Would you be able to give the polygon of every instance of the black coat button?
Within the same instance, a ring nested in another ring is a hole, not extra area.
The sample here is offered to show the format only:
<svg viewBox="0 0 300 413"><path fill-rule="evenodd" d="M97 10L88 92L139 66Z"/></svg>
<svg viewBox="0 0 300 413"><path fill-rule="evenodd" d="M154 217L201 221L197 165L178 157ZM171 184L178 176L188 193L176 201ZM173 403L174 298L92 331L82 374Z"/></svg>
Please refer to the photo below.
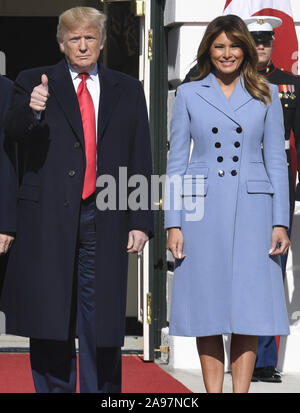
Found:
<svg viewBox="0 0 300 413"><path fill-rule="evenodd" d="M217 127L213 127L212 130L213 133L216 134L218 133L218 128Z"/></svg>
<svg viewBox="0 0 300 413"><path fill-rule="evenodd" d="M219 176L222 177L225 175L225 171L223 170L219 170L218 173Z"/></svg>
<svg viewBox="0 0 300 413"><path fill-rule="evenodd" d="M67 201L64 201L64 207L69 207L70 204L69 201L65 200Z"/></svg>
<svg viewBox="0 0 300 413"><path fill-rule="evenodd" d="M69 176L71 177L75 176L76 172L74 170L70 170L68 173Z"/></svg>
<svg viewBox="0 0 300 413"><path fill-rule="evenodd" d="M238 162L239 158L238 156L233 156L233 158L232 158L234 162Z"/></svg>
<svg viewBox="0 0 300 413"><path fill-rule="evenodd" d="M242 128L240 126L236 128L236 132L240 134L242 132Z"/></svg>
<svg viewBox="0 0 300 413"><path fill-rule="evenodd" d="M223 162L223 157L221 156L220 155L217 159L218 162Z"/></svg>
<svg viewBox="0 0 300 413"><path fill-rule="evenodd" d="M234 144L234 145L236 148L240 147L240 142L236 141Z"/></svg>
<svg viewBox="0 0 300 413"><path fill-rule="evenodd" d="M221 143L220 142L216 142L215 145L216 148L220 148L221 147Z"/></svg>
<svg viewBox="0 0 300 413"><path fill-rule="evenodd" d="M236 176L237 175L237 171L236 170L232 170L231 173L232 176Z"/></svg>
<svg viewBox="0 0 300 413"><path fill-rule="evenodd" d="M80 147L80 143L79 142L75 142L74 144L74 148L77 149Z"/></svg>

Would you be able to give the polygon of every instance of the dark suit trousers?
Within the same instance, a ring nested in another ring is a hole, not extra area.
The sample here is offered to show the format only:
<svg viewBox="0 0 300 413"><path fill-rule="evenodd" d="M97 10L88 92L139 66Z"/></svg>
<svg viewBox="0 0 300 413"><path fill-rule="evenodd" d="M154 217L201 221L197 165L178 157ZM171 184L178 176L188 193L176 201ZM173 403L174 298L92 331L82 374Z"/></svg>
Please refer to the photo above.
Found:
<svg viewBox="0 0 300 413"><path fill-rule="evenodd" d="M76 317L77 313L77 322L79 349L79 367L80 393L121 393L121 351L120 347L97 348L95 334L95 300L94 277L96 242L95 215L95 196L91 196L88 200L82 201L78 242L78 261L75 270L69 339L65 341L30 339L30 360L35 388L38 393L76 393L77 365L75 345Z"/></svg>

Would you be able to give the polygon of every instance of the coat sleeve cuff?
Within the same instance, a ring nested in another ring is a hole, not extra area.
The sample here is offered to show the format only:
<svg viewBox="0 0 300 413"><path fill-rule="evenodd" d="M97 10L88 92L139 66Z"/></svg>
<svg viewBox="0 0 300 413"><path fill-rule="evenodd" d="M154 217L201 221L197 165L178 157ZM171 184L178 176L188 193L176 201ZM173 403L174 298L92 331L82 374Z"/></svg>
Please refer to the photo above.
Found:
<svg viewBox="0 0 300 413"><path fill-rule="evenodd" d="M181 227L181 211L177 211L180 213L176 213L173 211L174 212L169 212L165 214L165 219L164 228L166 229L176 227Z"/></svg>

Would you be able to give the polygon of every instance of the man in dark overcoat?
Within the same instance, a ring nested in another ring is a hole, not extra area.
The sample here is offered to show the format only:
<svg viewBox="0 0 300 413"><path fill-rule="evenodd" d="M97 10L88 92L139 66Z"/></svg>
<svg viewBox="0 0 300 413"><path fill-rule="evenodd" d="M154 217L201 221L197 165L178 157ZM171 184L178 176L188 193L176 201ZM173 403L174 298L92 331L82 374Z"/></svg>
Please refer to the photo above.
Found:
<svg viewBox="0 0 300 413"><path fill-rule="evenodd" d="M12 248L8 271L3 290L1 306L6 315L7 333L30 337L30 360L36 392L76 392L76 359L75 344L76 318L79 346L80 392L121 392L121 350L124 340L128 253L140 253L153 231L153 217L151 208L136 208L138 198L131 209L129 198L134 196L134 188L129 188L127 199L124 176L141 176L150 183L152 164L148 118L143 89L140 82L126 75L108 69L97 62L105 41L105 15L97 10L89 7L76 7L65 12L60 16L57 33L59 46L65 58L56 65L26 70L17 77L11 106L7 118L8 139L18 141L22 147L22 153L17 212L17 236ZM140 196L149 199L145 190Z"/></svg>
<svg viewBox="0 0 300 413"><path fill-rule="evenodd" d="M10 247L14 239L16 228L16 176L14 167L15 163L15 145L6 143L4 137L4 120L10 100L13 86L13 82L7 78L0 75L0 90L1 94L0 103L0 294L1 292L2 286L7 263L8 253Z"/></svg>

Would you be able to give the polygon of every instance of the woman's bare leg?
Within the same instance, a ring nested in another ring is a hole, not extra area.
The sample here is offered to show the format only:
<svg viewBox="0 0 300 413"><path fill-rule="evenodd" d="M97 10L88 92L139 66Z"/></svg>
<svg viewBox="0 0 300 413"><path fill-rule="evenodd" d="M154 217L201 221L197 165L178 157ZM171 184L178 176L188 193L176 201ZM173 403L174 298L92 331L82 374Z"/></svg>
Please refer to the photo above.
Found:
<svg viewBox="0 0 300 413"><path fill-rule="evenodd" d="M202 369L203 377L206 390L209 393L222 393L223 384L224 376L224 352L223 339L221 335L216 336L197 337L197 347Z"/></svg>
<svg viewBox="0 0 300 413"><path fill-rule="evenodd" d="M254 367L255 365L257 349L257 336L244 335L232 334L231 341L231 369L233 385L233 393L248 393L250 385Z"/></svg>

